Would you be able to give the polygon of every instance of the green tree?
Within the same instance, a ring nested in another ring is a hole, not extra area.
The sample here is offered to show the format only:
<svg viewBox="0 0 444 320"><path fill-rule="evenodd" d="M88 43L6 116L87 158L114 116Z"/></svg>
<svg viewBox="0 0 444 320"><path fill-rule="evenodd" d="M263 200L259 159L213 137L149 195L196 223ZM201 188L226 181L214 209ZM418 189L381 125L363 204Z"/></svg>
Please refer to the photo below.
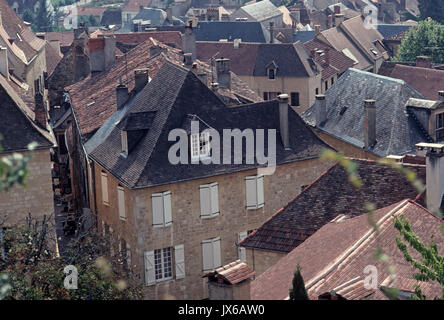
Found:
<svg viewBox="0 0 444 320"><path fill-rule="evenodd" d="M309 300L309 298L306 290L304 281L300 271L300 266L298 265L296 270L295 270L293 279L292 284L292 288L290 288L289 292L289 296L290 300Z"/></svg>
<svg viewBox="0 0 444 320"><path fill-rule="evenodd" d="M440 0L419 0L418 3L418 7L420 11L420 18L422 19L426 19L429 17L443 24L444 24L444 1Z"/></svg>
<svg viewBox="0 0 444 320"><path fill-rule="evenodd" d="M40 6L35 19L34 27L36 31L41 32L50 32L52 29L52 24L53 20L52 17L52 13L48 11L47 4L46 0L40 0Z"/></svg>
<svg viewBox="0 0 444 320"><path fill-rule="evenodd" d="M412 28L403 40L400 47L397 55L394 60L397 61L415 61L417 56L430 56L435 63L444 63L444 27L434 20L420 21L417 28Z"/></svg>
<svg viewBox="0 0 444 320"><path fill-rule="evenodd" d="M35 15L30 9L26 9L22 15L22 19L25 21L30 23L33 24L35 19Z"/></svg>

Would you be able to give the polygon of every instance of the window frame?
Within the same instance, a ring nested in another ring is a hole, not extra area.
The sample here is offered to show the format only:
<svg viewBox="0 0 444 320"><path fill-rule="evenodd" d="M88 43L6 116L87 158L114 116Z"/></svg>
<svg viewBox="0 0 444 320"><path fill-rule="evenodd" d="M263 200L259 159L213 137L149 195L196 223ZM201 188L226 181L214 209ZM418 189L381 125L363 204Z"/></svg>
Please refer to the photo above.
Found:
<svg viewBox="0 0 444 320"><path fill-rule="evenodd" d="M210 136L209 131L205 130L205 131L199 133L193 134L190 135L190 145L191 157L191 161L194 162L204 159L208 159L211 155Z"/></svg>
<svg viewBox="0 0 444 320"><path fill-rule="evenodd" d="M168 247L164 248L152 250L154 251L154 263L155 281L156 283L170 280L174 278L173 271L173 260L172 247ZM158 277L158 266L160 270L160 277ZM159 261L156 261L158 257L160 257ZM165 275L168 273L169 275ZM168 260L169 257L169 262ZM160 267L159 265L160 262Z"/></svg>
<svg viewBox="0 0 444 320"><path fill-rule="evenodd" d="M300 99L299 92L291 92L290 95L291 99L290 100L291 106L299 107L300 105ZM297 104L295 104L292 102L297 102Z"/></svg>
<svg viewBox="0 0 444 320"><path fill-rule="evenodd" d="M267 75L269 80L275 80L276 78L276 69L274 68L268 68L267 72L268 70ZM272 78L271 76L272 74Z"/></svg>
<svg viewBox="0 0 444 320"><path fill-rule="evenodd" d="M444 139L444 113L439 113L435 115L435 139L438 143L438 141L443 141Z"/></svg>

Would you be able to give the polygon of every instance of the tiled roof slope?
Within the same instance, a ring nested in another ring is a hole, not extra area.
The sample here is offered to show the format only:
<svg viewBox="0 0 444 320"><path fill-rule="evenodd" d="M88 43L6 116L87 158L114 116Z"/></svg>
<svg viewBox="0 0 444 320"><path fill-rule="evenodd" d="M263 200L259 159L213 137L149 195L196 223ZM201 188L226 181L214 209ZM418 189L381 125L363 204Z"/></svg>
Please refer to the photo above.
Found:
<svg viewBox="0 0 444 320"><path fill-rule="evenodd" d="M151 0L127 0L122 10L123 11L139 12L141 6L144 7L150 6Z"/></svg>
<svg viewBox="0 0 444 320"><path fill-rule="evenodd" d="M222 39L226 39L229 41L234 41L234 39L240 39L244 42L249 42L264 43L267 41L264 33L264 30L260 22L250 21L199 21L197 26L194 30L197 41L218 41Z"/></svg>
<svg viewBox="0 0 444 320"><path fill-rule="evenodd" d="M327 106L326 122L319 129L359 147L364 148L364 99L376 99L376 143L366 149L379 156L384 157L390 155L402 155L416 150L414 144L426 141L420 129L412 118L407 114L404 106L409 98L423 98L423 96L403 81L350 68L338 80L325 94ZM302 114L303 119L311 125L315 126L315 111L316 105L314 104Z"/></svg>
<svg viewBox="0 0 444 320"><path fill-rule="evenodd" d="M413 27L412 25L392 24L380 24L376 25L376 27L379 32L384 38L385 39L392 38L397 35L403 33Z"/></svg>
<svg viewBox="0 0 444 320"><path fill-rule="evenodd" d="M354 216L362 215L366 212L364 207L367 202L373 202L378 209L407 198L414 199L418 196L418 192L407 180L404 175L395 169L372 161L356 160L358 167L358 173L363 182L363 186L357 190L348 180L348 176L343 167L338 164L331 168L298 196L265 222L261 227L247 237L241 244L244 247L270 251L289 252L302 243L324 225L339 215L344 214ZM413 165L404 165L417 173L418 177L425 182L425 166Z"/></svg>
<svg viewBox="0 0 444 320"><path fill-rule="evenodd" d="M348 58L345 54L336 50L332 47L316 39L314 39L303 44L308 52L322 50L324 55L323 56L315 55L314 60L322 66L322 80L328 79L330 77L335 74L340 74L344 73L347 69L353 67L355 63L352 59ZM327 51L328 49L328 60L326 57Z"/></svg>
<svg viewBox="0 0 444 320"><path fill-rule="evenodd" d="M115 33L116 41L129 44L138 44L143 42L151 38L177 48L182 48L182 40L181 35L179 31L158 31L154 32L148 32L126 33Z"/></svg>
<svg viewBox="0 0 444 320"><path fill-rule="evenodd" d="M62 55L57 52L57 50L52 47L48 41L45 41L45 45L46 63L46 70L49 77L52 74L56 67L63 57Z"/></svg>
<svg viewBox="0 0 444 320"><path fill-rule="evenodd" d="M410 220L413 230L424 243L428 245L433 241L438 244L438 250L442 255L444 238L440 228L442 220L412 200L404 200L374 212L372 218L380 227L377 235L369 223L367 215L351 218L346 217L332 221L320 229L302 244L253 281L251 285L251 299L286 299L291 286L292 276L298 263L300 267L310 299L316 300L322 294L334 291L347 299L356 300L365 298L375 300L387 300L388 298L381 290L382 286L396 288L413 293L415 284L419 284L428 300L441 295L441 287L435 282L421 282L414 280L413 274L418 272L405 259L401 251L397 247L395 238L400 236L398 231L394 227L393 216L404 216ZM377 289L365 289L364 284L364 268L370 264L376 267L378 272L377 283ZM392 281L387 271L387 265L382 261L375 258L377 247L390 257L389 264L395 267L396 280ZM422 260L415 250L408 245L408 249L415 259Z"/></svg>
<svg viewBox="0 0 444 320"><path fill-rule="evenodd" d="M262 21L276 16L282 15L282 13L271 1L267 0L263 0L252 4L241 7L241 10L245 11L248 14L256 20L258 21Z"/></svg>
<svg viewBox="0 0 444 320"><path fill-rule="evenodd" d="M123 183L130 188L140 188L206 177L260 167L257 163L249 164L171 164L168 159L168 152L172 143L167 141L170 130L189 124L188 115L192 115L208 126L222 133L224 128L253 129L279 129L279 108L276 100L230 108L226 107L218 97L191 72L179 66L166 62L152 80L121 113L121 119L129 114L155 112L155 119L125 160L121 155L120 129L114 124L120 120L112 118L105 124L87 144L96 144L95 148L86 147L91 157ZM290 139L291 150L284 150L277 133L276 160L277 164L302 160L318 157L321 150L328 147L308 128L293 110L289 107ZM264 153L268 154L266 145Z"/></svg>
<svg viewBox="0 0 444 320"><path fill-rule="evenodd" d="M229 284L231 285L239 283L248 279L254 276L255 274L254 270L244 262L238 260L231 263L216 269L206 275L211 281L216 281L219 283Z"/></svg>
<svg viewBox="0 0 444 320"><path fill-rule="evenodd" d="M133 49L127 52L126 56L118 57L114 66L109 70L101 73L92 77L90 76L83 80L65 89L70 93L74 112L82 135L87 139L97 129L115 112L117 108L115 94L115 89L119 82L120 76L127 85L129 90L134 89L134 70L140 68L148 68L150 78L153 78L163 64L168 60L181 65L183 57L180 51L163 44L153 39L149 39ZM231 73L231 90L223 89L218 90L223 95L236 95L249 101L254 102L262 100L242 81L235 74ZM212 68L206 64L197 61L198 70L208 72L207 81L210 86ZM150 48L156 45L162 47L162 53L154 57L150 58ZM93 101L94 105L88 106Z"/></svg>
<svg viewBox="0 0 444 320"><path fill-rule="evenodd" d="M438 91L443 90L444 86L444 70L439 70L427 68L406 66L397 64L391 73L390 77L404 80L407 83L421 93L426 98L432 100L438 99Z"/></svg>

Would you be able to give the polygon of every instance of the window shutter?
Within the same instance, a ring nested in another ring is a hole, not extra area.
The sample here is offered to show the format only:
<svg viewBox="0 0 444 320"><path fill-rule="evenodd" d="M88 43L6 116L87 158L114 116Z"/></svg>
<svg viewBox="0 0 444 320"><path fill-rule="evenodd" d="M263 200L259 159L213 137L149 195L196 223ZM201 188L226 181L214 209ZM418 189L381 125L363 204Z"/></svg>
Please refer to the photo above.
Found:
<svg viewBox="0 0 444 320"><path fill-rule="evenodd" d="M246 179L246 201L247 209L250 209L257 208L257 193L256 180L256 176L247 176Z"/></svg>
<svg viewBox="0 0 444 320"><path fill-rule="evenodd" d="M200 191L200 205L201 217L209 217L211 212L211 205L210 201L211 197L210 192L210 185L202 185L199 187Z"/></svg>
<svg viewBox="0 0 444 320"><path fill-rule="evenodd" d="M213 183L210 185L211 195L211 214L213 215L217 215L219 212L218 192L218 185L217 183Z"/></svg>
<svg viewBox="0 0 444 320"><path fill-rule="evenodd" d="M155 193L157 194L152 194L152 198L153 222L153 226L163 226L164 222L163 211L163 195L160 193Z"/></svg>
<svg viewBox="0 0 444 320"><path fill-rule="evenodd" d="M181 279L185 277L185 269L184 250L184 245L182 244L180 245L175 246L175 261L176 279Z"/></svg>
<svg viewBox="0 0 444 320"><path fill-rule="evenodd" d="M129 243L126 243L126 259L128 268L131 268L131 248Z"/></svg>
<svg viewBox="0 0 444 320"><path fill-rule="evenodd" d="M213 268L217 268L221 266L221 251L220 242L220 238L214 238L213 241L212 246L213 244Z"/></svg>
<svg viewBox="0 0 444 320"><path fill-rule="evenodd" d="M145 279L146 285L150 285L155 283L155 270L154 255L154 251L147 251L144 253L145 271Z"/></svg>
<svg viewBox="0 0 444 320"><path fill-rule="evenodd" d="M242 247L238 247L238 249L239 259L244 262L246 262L246 249ZM239 243L244 240L247 236L247 231L242 232L238 233L238 243Z"/></svg>
<svg viewBox="0 0 444 320"><path fill-rule="evenodd" d="M101 178L102 196L102 200L104 204L108 204L109 203L108 194L107 173L101 172Z"/></svg>
<svg viewBox="0 0 444 320"><path fill-rule="evenodd" d="M213 257L213 247L212 240L203 240L202 243L203 264L203 271L208 271L213 269L214 258Z"/></svg>
<svg viewBox="0 0 444 320"><path fill-rule="evenodd" d="M209 132L207 131L205 131L201 133L202 145L202 149L200 150L200 154L201 156L205 156L209 155L210 151L209 134Z"/></svg>
<svg viewBox="0 0 444 320"><path fill-rule="evenodd" d="M261 175L257 177L257 205L258 207L262 207L264 204L264 181L263 183L264 177L265 176Z"/></svg>
<svg viewBox="0 0 444 320"><path fill-rule="evenodd" d="M105 223L102 219L102 236L105 237L106 235L105 227Z"/></svg>
<svg viewBox="0 0 444 320"><path fill-rule="evenodd" d="M126 219L125 204L124 192L124 188L120 186L118 186L118 204L119 218L122 219Z"/></svg>
<svg viewBox="0 0 444 320"><path fill-rule="evenodd" d="M163 198L164 218L164 225L167 226L168 226L172 224L172 218L171 199L171 192L169 191L163 193Z"/></svg>

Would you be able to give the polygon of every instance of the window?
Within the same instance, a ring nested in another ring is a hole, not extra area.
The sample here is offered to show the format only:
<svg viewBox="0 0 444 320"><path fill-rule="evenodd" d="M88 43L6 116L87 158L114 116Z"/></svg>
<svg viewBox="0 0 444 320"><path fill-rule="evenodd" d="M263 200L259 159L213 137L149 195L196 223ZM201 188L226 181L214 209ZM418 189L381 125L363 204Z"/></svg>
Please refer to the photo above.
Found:
<svg viewBox="0 0 444 320"><path fill-rule="evenodd" d="M274 80L275 78L275 69L268 69L268 77L270 80Z"/></svg>
<svg viewBox="0 0 444 320"><path fill-rule="evenodd" d="M216 216L219 214L218 191L218 183L210 183L212 184L207 184L199 186L200 196L200 200L201 218L208 218Z"/></svg>
<svg viewBox="0 0 444 320"><path fill-rule="evenodd" d="M171 247L160 249L154 251L155 273L155 277L156 281L159 280L164 280L171 279L172 277L172 264Z"/></svg>
<svg viewBox="0 0 444 320"><path fill-rule="evenodd" d="M101 182L102 196L102 200L103 204L108 205L109 205L108 190L107 178L107 174L105 172L101 172Z"/></svg>
<svg viewBox="0 0 444 320"><path fill-rule="evenodd" d="M263 98L265 101L269 100L268 92L264 92L263 94Z"/></svg>
<svg viewBox="0 0 444 320"><path fill-rule="evenodd" d="M210 141L209 132L205 131L199 134L192 134L191 137L191 158L192 160L196 160L210 156Z"/></svg>
<svg viewBox="0 0 444 320"><path fill-rule="evenodd" d="M122 150L121 154L123 157L127 157L128 155L128 144L127 131L125 130L121 130L121 142Z"/></svg>
<svg viewBox="0 0 444 320"><path fill-rule="evenodd" d="M436 124L435 128L436 132L436 140L439 141L444 140L444 113L442 113L436 115Z"/></svg>
<svg viewBox="0 0 444 320"><path fill-rule="evenodd" d="M317 96L319 93L319 88L316 88L315 93Z"/></svg>
<svg viewBox="0 0 444 320"><path fill-rule="evenodd" d="M153 220L153 227L164 227L168 226L172 224L171 200L171 194L170 190L165 192L152 194L152 198Z"/></svg>
<svg viewBox="0 0 444 320"><path fill-rule="evenodd" d="M297 92L291 92L291 106L298 106L300 105L299 98L299 93Z"/></svg>
<svg viewBox="0 0 444 320"><path fill-rule="evenodd" d="M331 81L331 85L335 84L334 83L334 78L332 78Z"/></svg>
<svg viewBox="0 0 444 320"><path fill-rule="evenodd" d="M328 89L328 81L325 81L325 91L329 90Z"/></svg>
<svg viewBox="0 0 444 320"><path fill-rule="evenodd" d="M173 279L173 246L165 248L144 252L145 276L145 281L146 285L151 285L163 281ZM175 273L176 279L180 279L185 277L184 245L181 244L174 247L174 253Z"/></svg>
<svg viewBox="0 0 444 320"><path fill-rule="evenodd" d="M118 208L119 218L123 220L127 219L126 218L125 205L124 189L123 187L119 185L117 188L118 198Z"/></svg>
<svg viewBox="0 0 444 320"><path fill-rule="evenodd" d="M246 199L247 209L256 209L260 208L264 206L264 190L263 181L264 175L259 175L255 176L246 176Z"/></svg>
<svg viewBox="0 0 444 320"><path fill-rule="evenodd" d="M246 249L242 247L238 247L238 256L240 261L246 262ZM238 235L238 244L242 241L248 236L248 232L246 231L242 232L239 232Z"/></svg>
<svg viewBox="0 0 444 320"><path fill-rule="evenodd" d="M221 255L220 238L219 237L215 238L209 239L202 241L203 263L203 270L204 272L212 270L221 266Z"/></svg>

